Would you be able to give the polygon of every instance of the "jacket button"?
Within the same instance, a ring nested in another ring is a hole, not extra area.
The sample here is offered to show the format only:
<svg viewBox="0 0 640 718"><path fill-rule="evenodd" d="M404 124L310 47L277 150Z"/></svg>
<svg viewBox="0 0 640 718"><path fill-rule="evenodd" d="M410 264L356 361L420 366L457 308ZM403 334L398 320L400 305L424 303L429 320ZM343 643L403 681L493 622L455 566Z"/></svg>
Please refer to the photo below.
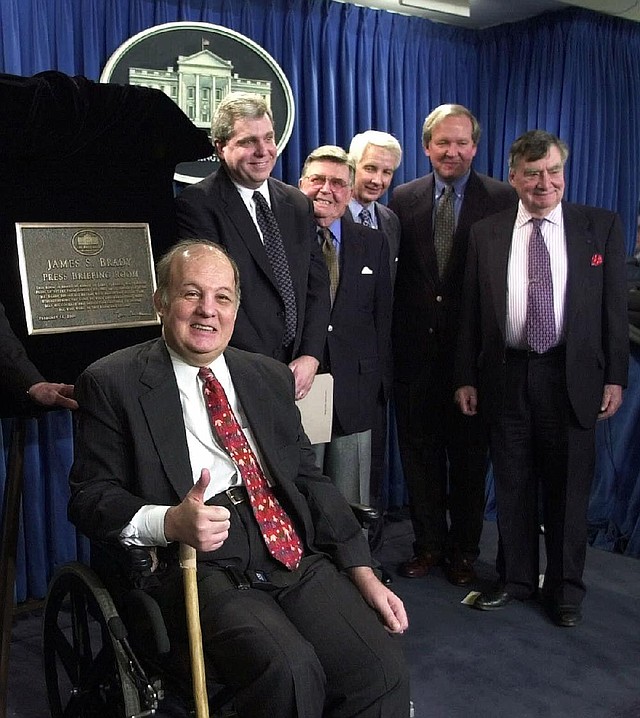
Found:
<svg viewBox="0 0 640 718"><path fill-rule="evenodd" d="M436 297L436 301L438 302L442 302L443 301L443 297L441 295L437 295Z"/></svg>
<svg viewBox="0 0 640 718"><path fill-rule="evenodd" d="M334 326L330 325L328 327L328 332L332 332L333 331L333 327Z"/></svg>

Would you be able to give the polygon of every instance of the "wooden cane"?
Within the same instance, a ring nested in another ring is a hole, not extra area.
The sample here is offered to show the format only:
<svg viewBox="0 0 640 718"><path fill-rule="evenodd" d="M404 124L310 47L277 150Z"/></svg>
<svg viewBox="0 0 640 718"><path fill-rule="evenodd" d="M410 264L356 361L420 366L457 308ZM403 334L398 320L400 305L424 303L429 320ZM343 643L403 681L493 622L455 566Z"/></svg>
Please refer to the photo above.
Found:
<svg viewBox="0 0 640 718"><path fill-rule="evenodd" d="M188 635L190 651L193 689L196 714L196 718L209 718L209 708L207 692L201 626L200 622L197 577L196 550L190 545L180 543L180 564L182 569L184 586Z"/></svg>

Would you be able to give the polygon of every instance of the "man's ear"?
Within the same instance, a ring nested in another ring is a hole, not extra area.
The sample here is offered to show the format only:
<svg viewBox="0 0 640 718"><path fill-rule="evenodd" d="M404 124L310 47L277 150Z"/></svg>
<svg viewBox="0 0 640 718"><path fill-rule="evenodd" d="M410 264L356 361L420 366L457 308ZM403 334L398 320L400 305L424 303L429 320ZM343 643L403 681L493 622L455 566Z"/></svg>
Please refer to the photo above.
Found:
<svg viewBox="0 0 640 718"><path fill-rule="evenodd" d="M215 149L216 154L221 161L222 159L222 151L225 145L221 140L214 140L213 144Z"/></svg>
<svg viewBox="0 0 640 718"><path fill-rule="evenodd" d="M160 291L156 290L153 296L153 300L154 308L159 317L163 317L163 308L159 292Z"/></svg>

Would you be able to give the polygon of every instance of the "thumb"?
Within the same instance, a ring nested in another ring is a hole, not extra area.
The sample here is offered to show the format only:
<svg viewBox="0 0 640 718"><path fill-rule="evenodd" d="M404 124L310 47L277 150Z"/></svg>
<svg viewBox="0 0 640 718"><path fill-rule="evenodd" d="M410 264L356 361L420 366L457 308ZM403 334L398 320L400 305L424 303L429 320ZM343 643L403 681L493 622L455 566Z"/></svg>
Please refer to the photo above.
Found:
<svg viewBox="0 0 640 718"><path fill-rule="evenodd" d="M204 496L207 488L210 482L210 471L204 467L201 471L200 477L189 492L188 497L199 502L204 503Z"/></svg>

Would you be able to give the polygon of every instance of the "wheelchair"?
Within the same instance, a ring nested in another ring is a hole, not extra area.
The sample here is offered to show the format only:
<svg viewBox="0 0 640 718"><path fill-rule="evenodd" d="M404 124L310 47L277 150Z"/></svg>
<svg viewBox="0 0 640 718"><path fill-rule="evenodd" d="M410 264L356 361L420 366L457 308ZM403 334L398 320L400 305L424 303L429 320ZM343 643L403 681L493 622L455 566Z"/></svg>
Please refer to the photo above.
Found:
<svg viewBox="0 0 640 718"><path fill-rule="evenodd" d="M143 590L134 587L122 592L117 608L113 597L95 570L76 561L59 567L52 579L45 602L42 641L46 690L52 718L143 718L150 715L159 718L188 718L194 714L187 649L173 655L163 618L155 600ZM212 683L208 686L210 718L229 718L235 714L229 704L231 693L227 688ZM146 550L137 550L130 560L134 562L146 561L149 554Z"/></svg>
<svg viewBox="0 0 640 718"><path fill-rule="evenodd" d="M51 718L190 718L194 712L187 646L171 646L160 608L152 596L136 586L135 575L145 575L151 564L151 554L145 549L118 550L120 561L113 559L113 550L105 552L92 545L92 568L78 562L66 563L56 571L50 583L44 607L42 642L46 688ZM232 690L213 681L208 681L209 713L211 718L230 718L234 715ZM377 518L377 512L369 506L353 505L352 509L363 527ZM108 588L99 576L108 577L110 567L117 567ZM122 553L127 555L127 582L123 581Z"/></svg>

